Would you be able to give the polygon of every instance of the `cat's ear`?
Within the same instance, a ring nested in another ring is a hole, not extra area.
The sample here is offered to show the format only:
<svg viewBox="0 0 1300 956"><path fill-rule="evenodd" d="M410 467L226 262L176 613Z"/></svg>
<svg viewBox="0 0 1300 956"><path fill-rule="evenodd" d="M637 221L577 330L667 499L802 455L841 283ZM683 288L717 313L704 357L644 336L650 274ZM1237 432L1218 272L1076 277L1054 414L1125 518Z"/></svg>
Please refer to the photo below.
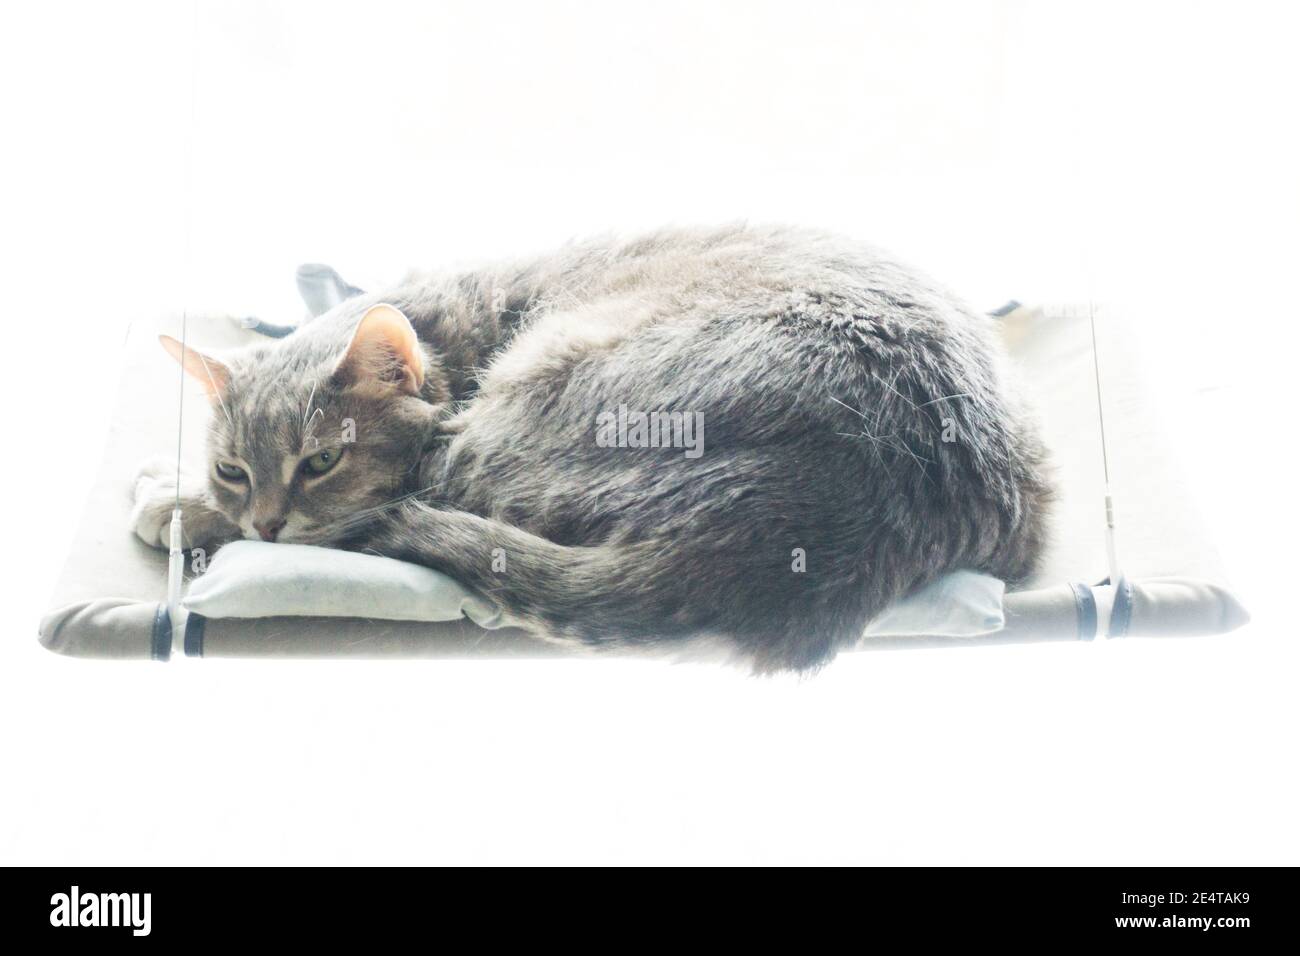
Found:
<svg viewBox="0 0 1300 956"><path fill-rule="evenodd" d="M227 366L213 358L198 352L167 335L160 335L159 339L164 349L184 367L185 371L203 385L211 401L216 402L223 399L228 388L230 380L230 372Z"/></svg>
<svg viewBox="0 0 1300 956"><path fill-rule="evenodd" d="M347 351L335 370L335 380L345 386L373 386L394 387L403 392L414 395L418 394L424 382L423 354L416 333L404 314L392 305L378 304L367 310L357 327Z"/></svg>

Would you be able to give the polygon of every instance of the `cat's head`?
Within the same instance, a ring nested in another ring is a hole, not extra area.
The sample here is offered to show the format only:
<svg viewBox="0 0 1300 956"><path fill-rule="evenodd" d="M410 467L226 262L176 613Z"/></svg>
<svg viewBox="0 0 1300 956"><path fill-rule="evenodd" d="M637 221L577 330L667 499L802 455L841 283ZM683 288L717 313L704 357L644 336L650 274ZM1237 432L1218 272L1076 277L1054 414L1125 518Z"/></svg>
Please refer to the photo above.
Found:
<svg viewBox="0 0 1300 956"><path fill-rule="evenodd" d="M224 361L189 349L163 335L162 345L205 387L214 409L208 441L208 479L215 505L250 538L316 544L338 536L341 525L361 512L393 500L417 482L420 463L448 397L445 380L402 313L391 305L375 305L366 310L348 341L304 330L286 339L229 356Z"/></svg>

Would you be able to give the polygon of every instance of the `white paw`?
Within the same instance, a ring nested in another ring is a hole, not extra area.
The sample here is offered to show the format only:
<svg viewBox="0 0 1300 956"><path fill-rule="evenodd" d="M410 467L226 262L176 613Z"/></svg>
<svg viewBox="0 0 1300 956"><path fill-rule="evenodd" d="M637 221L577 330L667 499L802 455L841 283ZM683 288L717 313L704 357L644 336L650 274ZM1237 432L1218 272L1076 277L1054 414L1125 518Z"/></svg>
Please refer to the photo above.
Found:
<svg viewBox="0 0 1300 956"><path fill-rule="evenodd" d="M175 466L173 461L170 474L151 460L141 467L133 485L133 506L130 518L130 527L141 540L152 547L166 549L169 544L169 528L171 516L176 500Z"/></svg>
<svg viewBox="0 0 1300 956"><path fill-rule="evenodd" d="M170 528L172 513L177 504L175 459L159 456L142 463L132 487L133 505L130 518L130 529L149 546L166 550L170 543ZM194 475L182 473L179 502L182 513L183 544L186 549L213 548L242 536L239 529L213 506L209 498L205 480Z"/></svg>

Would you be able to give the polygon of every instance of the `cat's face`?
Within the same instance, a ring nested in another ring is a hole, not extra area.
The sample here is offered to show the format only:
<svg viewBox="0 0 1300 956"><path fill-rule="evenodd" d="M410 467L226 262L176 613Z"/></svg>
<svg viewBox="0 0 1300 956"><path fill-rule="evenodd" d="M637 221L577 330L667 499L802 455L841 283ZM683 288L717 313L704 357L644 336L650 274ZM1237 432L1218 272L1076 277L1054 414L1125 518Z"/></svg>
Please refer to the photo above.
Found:
<svg viewBox="0 0 1300 956"><path fill-rule="evenodd" d="M320 544L336 537L359 512L390 502L411 488L435 424L441 395L426 377L428 360L404 316L390 306L375 306L364 315L349 345L296 336L219 362L165 339L164 344L207 389L214 407L208 445L208 478L215 505L250 539Z"/></svg>

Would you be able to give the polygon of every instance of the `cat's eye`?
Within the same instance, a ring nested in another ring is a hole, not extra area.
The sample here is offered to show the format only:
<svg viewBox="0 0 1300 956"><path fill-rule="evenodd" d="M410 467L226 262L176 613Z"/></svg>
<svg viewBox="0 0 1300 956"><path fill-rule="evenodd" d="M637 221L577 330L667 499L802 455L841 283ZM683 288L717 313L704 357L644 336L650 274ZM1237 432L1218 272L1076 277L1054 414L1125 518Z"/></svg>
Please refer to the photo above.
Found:
<svg viewBox="0 0 1300 956"><path fill-rule="evenodd" d="M242 467L226 462L219 461L215 463L215 469L218 476L224 480L234 483L240 483L246 480L247 474Z"/></svg>
<svg viewBox="0 0 1300 956"><path fill-rule="evenodd" d="M323 475L334 467L341 456L341 452L333 449L323 449L305 460L304 467L309 474L316 475Z"/></svg>

